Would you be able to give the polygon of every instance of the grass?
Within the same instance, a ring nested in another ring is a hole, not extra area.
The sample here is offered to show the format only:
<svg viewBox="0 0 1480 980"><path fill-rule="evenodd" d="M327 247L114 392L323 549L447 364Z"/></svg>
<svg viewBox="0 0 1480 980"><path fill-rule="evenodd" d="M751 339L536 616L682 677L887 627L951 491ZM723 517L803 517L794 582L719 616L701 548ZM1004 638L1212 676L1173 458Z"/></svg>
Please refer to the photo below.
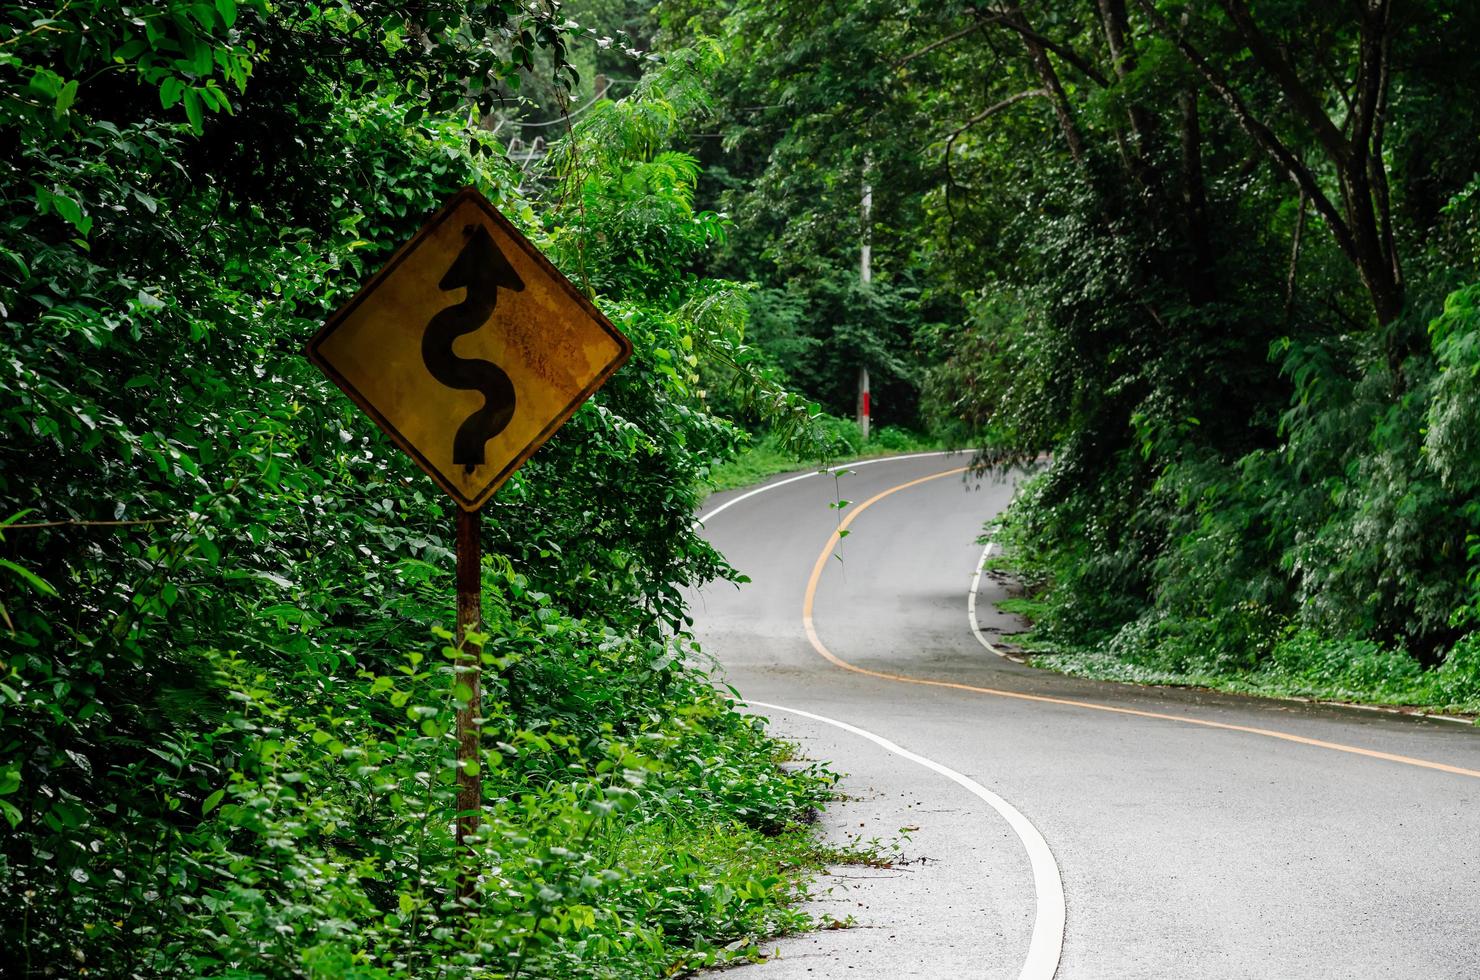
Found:
<svg viewBox="0 0 1480 980"><path fill-rule="evenodd" d="M797 907L808 897L810 884L834 857L833 851L820 842L813 827L791 827L769 836L736 821L726 826L655 822L635 827L606 843L611 852L603 856L610 866L647 870L635 872L638 900L648 904L647 915L661 905L669 926L664 941L684 954L666 965L669 973L764 959L764 943L772 939L825 926ZM721 946L704 941L704 934L735 937ZM684 935L684 924L690 924L693 934Z"/></svg>
<svg viewBox="0 0 1480 980"><path fill-rule="evenodd" d="M1072 676L1142 685L1194 687L1245 695L1363 704L1444 714L1480 715L1480 643L1461 642L1438 669L1424 669L1407 653L1366 640L1336 638L1288 626L1265 641L1261 650L1229 649L1228 632L1212 621L1141 620L1131 623L1103 643L1081 646L1068 639L1045 637L1043 629L1033 629L1012 639L1029 657L1033 666ZM1052 603L1040 595L1009 599L997 605L1001 610L1041 624L1052 617ZM998 558L995 567L1012 567Z"/></svg>
<svg viewBox="0 0 1480 980"><path fill-rule="evenodd" d="M706 482L712 493L756 484L779 474L807 468L809 463L820 469L824 466L861 459L915 452L933 451L947 448L941 440L894 427L885 427L874 433L868 442L862 442L851 422L837 420L840 437L839 442L845 449L838 459L822 463L799 459L783 450L776 439L769 434L761 437L734 459L713 467Z"/></svg>
<svg viewBox="0 0 1480 980"><path fill-rule="evenodd" d="M1145 685L1195 687L1237 694L1371 705L1441 714L1480 715L1480 693L1455 682L1454 671L1407 669L1413 661L1405 655L1386 652L1370 659L1358 656L1345 663L1333 663L1334 658L1318 654L1312 662L1282 663L1279 651L1251 670L1221 669L1211 664L1167 664L1154 654L1143 658L1120 656L1103 649L1060 652L1030 658L1033 665L1068 675ZM1345 646L1345 641L1311 638L1312 647L1330 649Z"/></svg>
<svg viewBox="0 0 1480 980"><path fill-rule="evenodd" d="M780 450L773 438L767 436L740 453L735 459L718 465L711 469L707 482L712 491L730 490L760 482L774 475L805 466L804 462Z"/></svg>

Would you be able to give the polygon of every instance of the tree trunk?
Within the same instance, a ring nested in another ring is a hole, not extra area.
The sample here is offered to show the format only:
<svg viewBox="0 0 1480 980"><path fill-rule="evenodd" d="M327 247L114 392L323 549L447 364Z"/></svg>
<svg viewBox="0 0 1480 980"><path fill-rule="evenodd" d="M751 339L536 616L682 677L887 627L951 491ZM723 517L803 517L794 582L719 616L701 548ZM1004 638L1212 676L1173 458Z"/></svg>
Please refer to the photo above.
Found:
<svg viewBox="0 0 1480 980"><path fill-rule="evenodd" d="M1208 222L1208 207L1201 152L1201 134L1198 93L1195 88L1188 88L1179 95L1181 114L1181 190L1183 222L1191 258L1188 287L1189 297L1196 306L1217 299L1216 265Z"/></svg>
<svg viewBox="0 0 1480 980"><path fill-rule="evenodd" d="M1400 316L1405 302L1401 266L1394 241L1385 170L1380 145L1389 76L1388 56L1391 0L1362 0L1356 101L1352 109L1350 138L1331 121L1279 46L1258 27L1244 0L1222 0L1222 5L1261 70L1283 93L1285 106L1319 146L1336 175L1340 191L1340 207L1329 198L1311 170L1271 126L1256 117L1227 75L1190 42L1187 31L1173 28L1150 0L1135 0L1147 20L1180 50L1212 91L1229 108L1238 124L1300 188L1332 233L1340 250L1355 268L1369 296L1377 322L1386 327Z"/></svg>
<svg viewBox="0 0 1480 980"><path fill-rule="evenodd" d="M1086 165L1086 154L1085 145L1076 123L1063 85L1044 47L1017 5L1013 4L1004 11L1004 20L1016 29L1020 35L1034 70L1048 94L1061 131L1073 160L1082 167Z"/></svg>

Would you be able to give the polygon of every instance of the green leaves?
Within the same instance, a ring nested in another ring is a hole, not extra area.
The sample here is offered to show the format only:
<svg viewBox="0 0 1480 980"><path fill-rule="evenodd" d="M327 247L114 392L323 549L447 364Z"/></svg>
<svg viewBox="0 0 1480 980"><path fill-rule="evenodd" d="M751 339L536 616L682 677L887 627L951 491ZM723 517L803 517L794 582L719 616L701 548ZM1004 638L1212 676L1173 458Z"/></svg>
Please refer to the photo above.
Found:
<svg viewBox="0 0 1480 980"><path fill-rule="evenodd" d="M225 795L225 788L214 791L201 803L201 811L202 816L208 816L220 803Z"/></svg>
<svg viewBox="0 0 1480 980"><path fill-rule="evenodd" d="M74 196L75 192L66 188L56 187L52 188L36 187L35 199L41 214L54 213L73 226L81 234L86 235L92 230L92 217L84 212L82 205Z"/></svg>
<svg viewBox="0 0 1480 980"><path fill-rule="evenodd" d="M18 578L36 592L49 596L57 596L56 590L38 575L24 567L7 559L0 558L0 569L10 572L14 576Z"/></svg>
<svg viewBox="0 0 1480 980"><path fill-rule="evenodd" d="M74 79L64 84L57 93L53 113L55 117L59 119L69 111L76 99L79 85L78 81Z"/></svg>
<svg viewBox="0 0 1480 980"><path fill-rule="evenodd" d="M198 134L202 132L203 124L203 114L201 97L198 91L192 87L182 90L185 111L192 130Z"/></svg>

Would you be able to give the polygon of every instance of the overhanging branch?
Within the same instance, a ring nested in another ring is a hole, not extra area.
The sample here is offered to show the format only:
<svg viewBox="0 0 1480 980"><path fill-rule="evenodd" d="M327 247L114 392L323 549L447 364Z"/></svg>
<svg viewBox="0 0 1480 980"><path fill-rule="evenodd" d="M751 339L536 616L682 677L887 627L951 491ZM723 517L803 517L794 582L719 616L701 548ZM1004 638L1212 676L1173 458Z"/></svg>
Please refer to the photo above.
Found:
<svg viewBox="0 0 1480 980"><path fill-rule="evenodd" d="M1306 123L1332 158L1345 163L1354 152L1354 148L1320 106L1319 102L1301 82L1294 68L1273 42L1258 28L1244 0L1222 0L1222 4L1255 59L1275 80L1285 95L1288 104ZM1144 8L1147 3L1138 0Z"/></svg>
<svg viewBox="0 0 1480 980"><path fill-rule="evenodd" d="M953 142L972 127L993 115L1017 103L1033 97L1046 97L1050 94L1046 88L1038 88L1017 93L987 107L968 119L947 138L947 144L946 153L948 158Z"/></svg>
<svg viewBox="0 0 1480 980"><path fill-rule="evenodd" d="M988 23L988 19L978 19L969 26L938 39L902 57L893 63L891 67L896 70L915 60L951 43L975 32Z"/></svg>
<svg viewBox="0 0 1480 980"><path fill-rule="evenodd" d="M1227 78L1189 42L1184 32L1174 29L1158 11L1150 0L1135 0L1138 6L1155 28L1173 43L1198 73L1213 92L1230 110L1238 124L1250 137L1301 189L1325 220L1343 253L1356 264L1360 265L1357 245L1351 230L1337 208L1324 192L1312 173L1266 124L1257 119ZM1337 138L1346 143L1338 132Z"/></svg>
<svg viewBox="0 0 1480 980"><path fill-rule="evenodd" d="M1027 42L1053 53L1102 88L1109 87L1109 80L1085 58L1067 46L1035 31L1022 16L1014 4L1011 9L994 10L993 20L1018 34Z"/></svg>

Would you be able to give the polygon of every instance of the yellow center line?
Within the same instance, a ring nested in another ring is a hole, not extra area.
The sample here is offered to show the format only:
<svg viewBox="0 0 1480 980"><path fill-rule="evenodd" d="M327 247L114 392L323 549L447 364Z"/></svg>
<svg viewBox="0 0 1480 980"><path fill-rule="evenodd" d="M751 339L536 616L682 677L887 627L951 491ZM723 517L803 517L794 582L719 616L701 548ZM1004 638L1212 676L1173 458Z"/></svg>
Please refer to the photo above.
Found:
<svg viewBox="0 0 1480 980"><path fill-rule="evenodd" d="M825 568L843 534L861 514L874 504L893 494L933 480L966 472L967 467L959 467L909 481L884 490L853 508L841 521L818 556L806 587L803 605L803 621L806 634L813 648L824 658L837 667L859 674L893 682L950 689L1011 699L1058 705L1159 720L1256 735L1299 744L1480 779L1480 771L1411 757L1301 736L1286 732L1142 710L916 677L861 667L844 660L829 650L819 637L814 619L816 593Z"/></svg>

